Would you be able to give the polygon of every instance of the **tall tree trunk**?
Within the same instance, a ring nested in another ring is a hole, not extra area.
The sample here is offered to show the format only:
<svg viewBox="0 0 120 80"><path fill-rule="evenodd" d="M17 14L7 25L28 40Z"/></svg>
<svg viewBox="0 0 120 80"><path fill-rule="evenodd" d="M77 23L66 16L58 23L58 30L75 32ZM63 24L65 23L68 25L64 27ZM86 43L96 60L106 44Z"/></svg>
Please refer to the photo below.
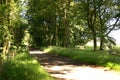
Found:
<svg viewBox="0 0 120 80"><path fill-rule="evenodd" d="M5 42L3 49L3 53L2 51L3 55L7 55L7 62L9 59L9 51L11 42L10 41L6 41L8 42Z"/></svg>
<svg viewBox="0 0 120 80"><path fill-rule="evenodd" d="M3 57L0 56L0 75L2 73L3 69Z"/></svg>
<svg viewBox="0 0 120 80"><path fill-rule="evenodd" d="M58 28L56 24L55 33L55 45L58 46Z"/></svg>
<svg viewBox="0 0 120 80"><path fill-rule="evenodd" d="M70 32L69 19L68 20L69 16L69 12L70 4L70 0L65 0L65 2L63 6L65 7L64 10L64 21L65 33L65 37L64 46L70 46Z"/></svg>
<svg viewBox="0 0 120 80"><path fill-rule="evenodd" d="M98 50L103 50L103 45L104 41L103 43L103 37L100 37L100 49Z"/></svg>
<svg viewBox="0 0 120 80"><path fill-rule="evenodd" d="M94 51L97 50L97 42L96 33L93 33L93 43Z"/></svg>

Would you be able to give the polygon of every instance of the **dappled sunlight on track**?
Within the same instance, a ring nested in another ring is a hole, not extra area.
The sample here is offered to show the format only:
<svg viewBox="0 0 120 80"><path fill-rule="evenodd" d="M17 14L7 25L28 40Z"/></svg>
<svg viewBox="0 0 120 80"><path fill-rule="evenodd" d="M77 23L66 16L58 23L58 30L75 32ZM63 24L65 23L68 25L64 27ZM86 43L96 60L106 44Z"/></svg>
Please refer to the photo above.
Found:
<svg viewBox="0 0 120 80"><path fill-rule="evenodd" d="M54 77L59 78L62 80L62 79L65 80L120 80L120 75L118 74L114 74L114 73L109 71L105 71L105 69L94 68L87 66L75 66L69 65L66 65L62 66L55 66L51 67L53 66L49 67L45 67L45 69L49 71L51 73L52 73L53 78ZM53 73L51 72L55 72Z"/></svg>
<svg viewBox="0 0 120 80"><path fill-rule="evenodd" d="M115 72L102 67L95 66L83 64L79 62L71 60L71 59L64 57L53 54L43 52L38 50L33 50L35 51L30 51L30 55L31 54L36 57L37 57L38 60L45 70L50 73L52 77L56 78L58 80L120 80L120 72Z"/></svg>

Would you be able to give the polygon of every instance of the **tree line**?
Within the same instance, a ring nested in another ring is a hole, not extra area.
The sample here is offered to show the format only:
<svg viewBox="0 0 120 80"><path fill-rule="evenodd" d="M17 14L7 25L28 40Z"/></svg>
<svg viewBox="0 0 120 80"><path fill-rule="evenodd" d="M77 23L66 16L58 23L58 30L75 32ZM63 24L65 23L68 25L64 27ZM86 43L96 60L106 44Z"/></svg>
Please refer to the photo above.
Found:
<svg viewBox="0 0 120 80"><path fill-rule="evenodd" d="M30 32L32 40L31 42L35 44L37 46L44 46L51 45L68 47L78 45L82 45L86 44L89 40L93 40L94 45L93 46L95 51L97 48L97 46L100 46L99 50L103 50L105 44L114 44L115 46L115 40L111 37L108 35L112 32L110 31L116 30L120 28L119 26L120 18L119 20L120 14L120 5L119 7L120 1L118 0L54 0L56 1L48 0L29 0L28 3L29 8L28 9L27 14L27 18L30 25ZM97 39L99 39L100 43L100 45L97 45Z"/></svg>

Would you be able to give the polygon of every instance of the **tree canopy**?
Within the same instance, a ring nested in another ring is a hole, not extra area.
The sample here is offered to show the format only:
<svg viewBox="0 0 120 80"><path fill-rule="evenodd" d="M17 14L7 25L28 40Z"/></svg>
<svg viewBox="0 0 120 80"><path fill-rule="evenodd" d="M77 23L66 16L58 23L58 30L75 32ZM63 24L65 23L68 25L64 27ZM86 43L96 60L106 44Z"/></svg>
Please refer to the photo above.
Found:
<svg viewBox="0 0 120 80"><path fill-rule="evenodd" d="M29 29L32 38L32 42L36 45L41 46L53 45L62 46L69 46L82 45L86 44L89 40L93 40L94 46L94 50L98 49L97 48L97 46L100 46L100 50L102 50L103 49L105 44L111 43L115 44L113 38L109 36L109 33L113 30L119 29L119 21L120 21L119 17L120 11L119 13L120 8L119 4L119 0L58 0L54 1L46 0L48 1L40 0L37 1L31 0L29 2L28 0L28 5L27 18L29 21L30 27L30 31ZM97 44L97 39L101 40L100 41L100 45L98 45Z"/></svg>

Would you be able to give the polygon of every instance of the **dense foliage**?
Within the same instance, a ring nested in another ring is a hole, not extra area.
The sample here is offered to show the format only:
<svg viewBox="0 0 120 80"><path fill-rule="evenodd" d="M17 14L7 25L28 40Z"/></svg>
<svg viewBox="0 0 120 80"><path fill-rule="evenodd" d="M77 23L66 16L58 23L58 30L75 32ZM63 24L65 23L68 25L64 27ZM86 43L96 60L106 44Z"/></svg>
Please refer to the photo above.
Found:
<svg viewBox="0 0 120 80"><path fill-rule="evenodd" d="M1 71L4 60L7 60L8 61L14 58L14 56L17 52L18 51L20 50L21 43L23 40L24 36L24 32L26 28L26 24L25 21L21 21L23 20L23 18L21 14L22 10L22 6L21 1L23 0L0 0L0 73Z"/></svg>
<svg viewBox="0 0 120 80"><path fill-rule="evenodd" d="M100 50L104 49L104 45L111 44L115 44L114 40L111 36L110 38L109 33L113 30L119 29L119 20L120 22L119 16L120 12L119 0L76 0L60 0L52 1L48 0L44 1L45 0L39 0L35 1L33 0L29 0L28 3L29 8L28 9L27 14L30 25L30 32L32 40L33 43L37 45L35 46L42 46L51 45L68 46L83 45L88 42L86 41L93 40L94 46L94 50L98 49L97 48L97 41L99 38L100 44Z"/></svg>

